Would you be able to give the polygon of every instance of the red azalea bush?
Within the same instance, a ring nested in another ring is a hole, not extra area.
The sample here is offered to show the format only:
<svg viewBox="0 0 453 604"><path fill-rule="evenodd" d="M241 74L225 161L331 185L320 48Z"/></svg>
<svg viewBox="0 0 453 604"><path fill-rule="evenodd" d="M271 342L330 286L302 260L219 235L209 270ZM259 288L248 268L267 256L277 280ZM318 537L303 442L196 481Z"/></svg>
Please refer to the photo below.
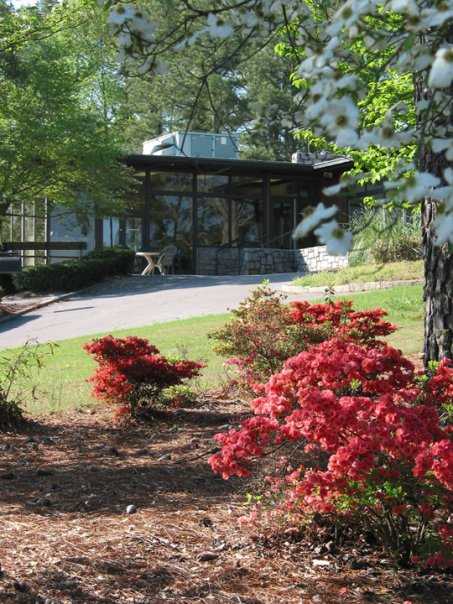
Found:
<svg viewBox="0 0 453 604"><path fill-rule="evenodd" d="M232 311L233 319L222 328L209 335L216 341L215 351L229 358L228 363L238 368L240 384L258 393L263 384L276 372L281 370L285 361L310 346L333 337L347 337L368 345L374 345L377 337L388 335L396 330L395 326L382 319L387 314L381 309L359 312L353 310L351 301L341 301L322 304L313 304L304 301L286 304L284 295L276 292L267 286L261 286L252 292L250 296Z"/></svg>
<svg viewBox="0 0 453 604"><path fill-rule="evenodd" d="M138 409L146 407L157 402L163 390L168 387L177 385L198 375L203 364L185 360L170 360L161 355L156 347L151 344L145 339L136 337L116 338L109 335L86 344L84 348L95 360L98 364L98 368L90 379L93 384L93 393L96 398L119 405L118 413L136 415Z"/></svg>
<svg viewBox="0 0 453 604"><path fill-rule="evenodd" d="M251 402L254 416L243 423L240 429L216 436L222 450L210 458L212 469L224 477L250 475L252 461L286 442L304 449L303 463L296 469L287 468L283 476L275 474L269 480L281 511L293 517L307 519L316 514L353 519L373 533L376 538L404 563L421 555L430 563L448 565L453 563L453 525L451 515L453 480L453 456L452 427L445 412L453 402L453 363L444 359L433 373L422 374L397 350L384 344L372 347L343 338L337 337L314 346L287 361L283 369L268 380L262 396ZM351 317L347 329L359 330L368 317ZM302 317L320 312L304 305Z"/></svg>

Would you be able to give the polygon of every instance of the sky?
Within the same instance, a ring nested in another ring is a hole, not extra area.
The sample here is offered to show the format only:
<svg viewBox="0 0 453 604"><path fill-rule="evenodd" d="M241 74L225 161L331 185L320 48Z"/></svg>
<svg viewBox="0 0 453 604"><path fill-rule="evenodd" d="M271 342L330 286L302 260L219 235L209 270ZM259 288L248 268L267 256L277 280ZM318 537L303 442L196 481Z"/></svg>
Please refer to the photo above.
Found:
<svg viewBox="0 0 453 604"><path fill-rule="evenodd" d="M30 6L36 4L37 0L12 0L12 4L17 8L19 8L25 6Z"/></svg>

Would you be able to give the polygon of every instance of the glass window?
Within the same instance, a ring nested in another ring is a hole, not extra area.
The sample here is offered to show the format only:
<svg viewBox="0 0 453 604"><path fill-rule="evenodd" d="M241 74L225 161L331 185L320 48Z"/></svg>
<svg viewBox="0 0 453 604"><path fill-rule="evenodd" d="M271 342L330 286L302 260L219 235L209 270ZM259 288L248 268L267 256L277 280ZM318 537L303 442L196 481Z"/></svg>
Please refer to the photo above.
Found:
<svg viewBox="0 0 453 604"><path fill-rule="evenodd" d="M261 198L263 194L262 182L262 178L258 176L233 176L231 186L231 193L236 196L244 196L248 197L252 196Z"/></svg>
<svg viewBox="0 0 453 604"><path fill-rule="evenodd" d="M126 219L125 230L125 238L126 246L136 251L142 248L142 219L134 217L129 217Z"/></svg>
<svg viewBox="0 0 453 604"><path fill-rule="evenodd" d="M225 193L228 188L228 176L216 174L198 174L197 177L197 183L198 191L200 192L220 195Z"/></svg>
<svg viewBox="0 0 453 604"><path fill-rule="evenodd" d="M270 246L278 248L289 249L292 247L292 233L294 229L293 217L294 207L294 202L291 198L287 200L273 200L272 205L272 214L271 237Z"/></svg>
<svg viewBox="0 0 453 604"><path fill-rule="evenodd" d="M150 175L151 190L173 191L191 193L193 188L193 177L192 173L157 172L155 172Z"/></svg>
<svg viewBox="0 0 453 604"><path fill-rule="evenodd" d="M198 198L198 245L207 246L215 246L229 244L229 203L227 199L221 198Z"/></svg>
<svg viewBox="0 0 453 604"><path fill-rule="evenodd" d="M176 271L185 272L190 269L191 264L192 242L192 197L181 195L154 195L151 201L149 233L150 245L151 249L161 249L164 245L174 244L178 249L178 255L176 261Z"/></svg>
<svg viewBox="0 0 453 604"><path fill-rule="evenodd" d="M232 205L232 241L234 245L259 245L262 241L263 224L262 209L262 204L260 200L245 200L235 200Z"/></svg>
<svg viewBox="0 0 453 604"><path fill-rule="evenodd" d="M11 240L11 218L10 216L6 216L6 217L0 220L0 243L3 243Z"/></svg>
<svg viewBox="0 0 453 604"><path fill-rule="evenodd" d="M299 182L295 181L283 179L276 179L272 178L270 182L270 189L272 197L294 197L297 193L299 186Z"/></svg>
<svg viewBox="0 0 453 604"><path fill-rule="evenodd" d="M120 225L119 219L115 217L108 217L103 219L103 247L111 247L119 245Z"/></svg>

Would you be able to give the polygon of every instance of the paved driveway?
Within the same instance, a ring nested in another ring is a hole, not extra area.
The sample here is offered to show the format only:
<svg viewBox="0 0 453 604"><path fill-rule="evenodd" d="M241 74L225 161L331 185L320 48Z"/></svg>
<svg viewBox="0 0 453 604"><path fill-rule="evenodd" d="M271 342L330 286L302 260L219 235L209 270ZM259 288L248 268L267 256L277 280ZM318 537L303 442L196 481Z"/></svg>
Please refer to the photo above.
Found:
<svg viewBox="0 0 453 604"><path fill-rule="evenodd" d="M189 276L147 277L133 276L114 280L89 289L68 299L31 312L15 319L0 324L0 348L14 347L22 344L28 339L32 338L41 342L54 341L113 330L140 326L196 316L221 313L235 307L254 288L266 277L277 287L292 280L295 274L280 274L268 276Z"/></svg>

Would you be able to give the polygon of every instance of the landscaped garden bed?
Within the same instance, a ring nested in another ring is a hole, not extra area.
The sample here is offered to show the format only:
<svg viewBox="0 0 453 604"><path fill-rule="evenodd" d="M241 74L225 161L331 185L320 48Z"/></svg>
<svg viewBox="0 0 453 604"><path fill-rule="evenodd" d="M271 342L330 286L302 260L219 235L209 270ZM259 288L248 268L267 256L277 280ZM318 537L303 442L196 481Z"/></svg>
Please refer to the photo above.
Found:
<svg viewBox="0 0 453 604"><path fill-rule="evenodd" d="M423 264L421 260L393 262L379 264L364 264L356 266L352 266L334 271L328 271L310 274L298 277L293 281L293 285L304 287L334 287L349 284L361 284L375 282L406 280L421 280L423 276Z"/></svg>
<svg viewBox="0 0 453 604"><path fill-rule="evenodd" d="M3 400L22 405L28 381L35 386L39 375L41 391L61 374L60 388L67 412L49 415L44 395L23 409L34 410L33 422L18 422L18 433L3 435L0 463L0 498L4 512L4 535L0 545L0 596L4 602L163 602L324 603L373 601L398 604L447 603L453 583L448 568L448 511L445 500L451 475L447 448L448 402L453 386L448 362L419 376L412 362L383 341L392 339L406 349L422 313L420 288L410 287L358 295L351 301L329 299L323 303L294 302L288 306L284 297L264 285L231 314L169 323L106 337L62 342L60 348L26 356L23 371L18 372L17 391L2 383ZM212 344L222 356L235 356L226 375L212 351ZM369 521L381 513L380 497L392 523L380 525ZM94 396L108 404L96 407L83 384L89 376ZM392 322L400 322L407 331L407 341L399 335ZM215 474L243 477L226 481ZM380 301L390 312L372 308ZM6 368L12 357L13 351L3 357ZM33 367L45 363L40 375ZM381 459L374 474L375 455ZM349 471L352 484L343 481Z"/></svg>
<svg viewBox="0 0 453 604"><path fill-rule="evenodd" d="M83 603L176 602L183 604L219 603L264 604L314 602L325 604L374 602L396 604L411 600L412 604L448 604L452 587L451 575L396 569L391 560L365 542L347 543L334 547L327 531L321 529L315 541L308 541L292 530L279 537L259 536L255 530L240 527L239 519L247 513L247 493L255 493L256 485L248 482L226 482L213 475L206 461L213 446L212 436L226 425L236 424L245 407L234 400L200 399L197 409L156 424L135 424L125 428L112 425L110 412L76 413L40 418L28 433L2 436L0 480L3 530L0 545L0 560L3 572L0 582L0 600L6 604L45 602ZM128 505L135 505L136 513L126 514Z"/></svg>

